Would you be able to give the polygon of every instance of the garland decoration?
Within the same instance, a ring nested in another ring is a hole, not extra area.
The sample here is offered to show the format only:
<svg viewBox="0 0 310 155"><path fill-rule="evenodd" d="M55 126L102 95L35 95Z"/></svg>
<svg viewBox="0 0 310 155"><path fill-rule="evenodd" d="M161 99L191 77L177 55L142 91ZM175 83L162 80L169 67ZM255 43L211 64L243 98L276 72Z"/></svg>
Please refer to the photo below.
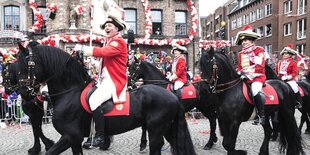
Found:
<svg viewBox="0 0 310 155"><path fill-rule="evenodd" d="M49 3L51 4L47 3L47 7L48 11L53 12L55 13L57 9L57 7L55 3Z"/></svg>
<svg viewBox="0 0 310 155"><path fill-rule="evenodd" d="M35 31L40 29L44 22L43 19L43 17L35 2L35 0L29 0L29 4L31 9L32 9L35 16L37 20L33 25L28 31L31 32L35 32Z"/></svg>
<svg viewBox="0 0 310 155"><path fill-rule="evenodd" d="M152 19L150 11L150 5L148 1L149 0L141 0L141 1L143 4L145 10L146 20L145 34L144 38L139 38L135 39L135 43L138 44L152 45L156 46L171 45L172 43L176 43L181 45L185 45L190 43L197 34L198 22L198 14L197 10L194 6L194 4L192 0L187 0L187 5L189 6L192 19L191 20L191 29L189 33L189 37L184 39L170 39L172 38L164 39L149 39L150 36L152 31Z"/></svg>
<svg viewBox="0 0 310 155"><path fill-rule="evenodd" d="M83 15L86 9L81 5L77 5L74 9L76 11L77 15Z"/></svg>

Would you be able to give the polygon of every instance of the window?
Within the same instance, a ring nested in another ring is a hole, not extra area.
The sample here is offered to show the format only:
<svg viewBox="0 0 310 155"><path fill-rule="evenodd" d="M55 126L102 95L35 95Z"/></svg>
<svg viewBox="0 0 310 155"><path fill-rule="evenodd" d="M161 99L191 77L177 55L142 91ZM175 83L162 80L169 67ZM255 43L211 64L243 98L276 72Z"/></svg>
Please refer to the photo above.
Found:
<svg viewBox="0 0 310 155"><path fill-rule="evenodd" d="M306 27L307 29L306 24L306 19L300 19L302 20L298 20L297 23L297 37L298 41L300 39L305 39L306 37Z"/></svg>
<svg viewBox="0 0 310 155"><path fill-rule="evenodd" d="M43 24L39 30L35 32L40 33L46 33L46 27L45 23L47 19L47 8L45 7L38 7L38 8L42 15L43 19ZM35 15L33 13L33 25L36 21L37 23L37 19Z"/></svg>
<svg viewBox="0 0 310 155"><path fill-rule="evenodd" d="M256 13L256 11L252 11L250 14L250 22L255 22L256 20L256 16L257 18Z"/></svg>
<svg viewBox="0 0 310 155"><path fill-rule="evenodd" d="M264 30L263 26L257 28L257 33L260 34L261 37L265 36L264 35Z"/></svg>
<svg viewBox="0 0 310 155"><path fill-rule="evenodd" d="M257 10L257 18L258 20L263 18L264 16L264 8L260 8L258 9Z"/></svg>
<svg viewBox="0 0 310 155"><path fill-rule="evenodd" d="M162 33L162 11L160 10L151 10L152 22L152 29L153 33L152 34L156 35L159 31L161 35Z"/></svg>
<svg viewBox="0 0 310 155"><path fill-rule="evenodd" d="M249 24L250 20L250 16L251 15L248 14L244 15L243 19L244 21L243 20L244 25Z"/></svg>
<svg viewBox="0 0 310 155"><path fill-rule="evenodd" d="M291 30L292 24L290 23L286 23L288 24L284 24L284 36L288 36L292 34Z"/></svg>
<svg viewBox="0 0 310 155"><path fill-rule="evenodd" d="M267 24L265 27L265 36L271 36L272 34L272 25L271 24Z"/></svg>
<svg viewBox="0 0 310 155"><path fill-rule="evenodd" d="M237 20L237 28L242 27L242 17L238 17Z"/></svg>
<svg viewBox="0 0 310 155"><path fill-rule="evenodd" d="M137 34L137 16L136 18L137 13L136 9L125 9L124 19L126 23L127 23L130 28L130 29L134 31L134 34Z"/></svg>
<svg viewBox="0 0 310 155"><path fill-rule="evenodd" d="M292 12L292 1L290 0L286 0L288 1L284 2L284 14L287 14Z"/></svg>
<svg viewBox="0 0 310 155"><path fill-rule="evenodd" d="M236 43L236 36L232 36L231 38L231 42L232 46L236 46L235 41Z"/></svg>
<svg viewBox="0 0 310 155"><path fill-rule="evenodd" d="M297 45L297 51L302 54L306 53L305 52L306 46L306 44L301 44Z"/></svg>
<svg viewBox="0 0 310 155"><path fill-rule="evenodd" d="M175 32L176 36L185 35L187 35L187 24L186 20L187 22L186 18L187 16L185 11L176 11L175 14Z"/></svg>
<svg viewBox="0 0 310 155"><path fill-rule="evenodd" d="M265 7L265 16L269 16L272 15L272 4L267 4Z"/></svg>
<svg viewBox="0 0 310 155"><path fill-rule="evenodd" d="M271 44L267 44L267 46L266 44L264 48L266 52L270 55L272 55L272 45Z"/></svg>
<svg viewBox="0 0 310 155"><path fill-rule="evenodd" d="M17 6L5 6L4 9L4 30L10 30L19 31L20 29L20 8Z"/></svg>
<svg viewBox="0 0 310 155"><path fill-rule="evenodd" d="M307 0L298 0L298 14L301 15L306 13L307 11L306 10L307 4Z"/></svg>
<svg viewBox="0 0 310 155"><path fill-rule="evenodd" d="M232 20L232 30L236 29L237 23L236 19Z"/></svg>

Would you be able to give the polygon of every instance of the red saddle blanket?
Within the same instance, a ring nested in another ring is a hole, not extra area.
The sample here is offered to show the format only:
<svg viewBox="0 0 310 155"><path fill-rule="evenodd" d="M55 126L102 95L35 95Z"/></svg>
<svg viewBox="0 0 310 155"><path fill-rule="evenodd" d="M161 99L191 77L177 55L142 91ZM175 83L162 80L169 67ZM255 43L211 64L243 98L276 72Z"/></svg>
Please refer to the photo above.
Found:
<svg viewBox="0 0 310 155"><path fill-rule="evenodd" d="M304 98L304 93L303 89L299 86L298 87L299 92L302 98L303 96Z"/></svg>
<svg viewBox="0 0 310 155"><path fill-rule="evenodd" d="M274 88L270 85L266 83L266 85L267 86L263 87L263 91L265 95L265 105L274 105L279 104L278 96ZM249 95L249 93L247 87L245 83L243 83L243 94L247 101L251 104L253 104L253 103Z"/></svg>
<svg viewBox="0 0 310 155"><path fill-rule="evenodd" d="M104 114L104 116L121 116L125 115L127 116L129 115L130 105L130 101L129 92L127 92L126 95L126 102L122 104L114 104L113 109L109 112ZM89 89L90 91L91 87L92 89L93 83L91 83L87 85L82 92L80 98L81 103L84 109L89 113L91 113L91 111L89 107L89 105L86 100L86 95Z"/></svg>
<svg viewBox="0 0 310 155"><path fill-rule="evenodd" d="M194 86L190 83L188 86L183 86L182 90L183 89L181 100L182 99L188 99L197 98L196 90ZM170 85L169 83L166 89L170 91L171 91Z"/></svg>

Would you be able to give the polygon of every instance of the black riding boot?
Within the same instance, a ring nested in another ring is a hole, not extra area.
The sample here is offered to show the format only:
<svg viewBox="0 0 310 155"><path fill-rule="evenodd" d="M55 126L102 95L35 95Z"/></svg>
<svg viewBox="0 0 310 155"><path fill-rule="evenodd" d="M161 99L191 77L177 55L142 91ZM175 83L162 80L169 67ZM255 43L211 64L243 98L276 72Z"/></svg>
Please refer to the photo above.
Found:
<svg viewBox="0 0 310 155"><path fill-rule="evenodd" d="M103 146L104 142L104 134L105 124L105 120L103 114L102 106L99 106L98 108L93 111L93 118L95 122L95 128L96 132L93 142L93 146L96 147Z"/></svg>
<svg viewBox="0 0 310 155"><path fill-rule="evenodd" d="M175 90L176 95L179 99L180 101L182 97L182 88L178 88L180 89Z"/></svg>
<svg viewBox="0 0 310 155"><path fill-rule="evenodd" d="M296 94L295 92L296 99L297 103L296 101L296 106L295 106L297 109L302 108L302 100L301 96L299 92L297 92Z"/></svg>
<svg viewBox="0 0 310 155"><path fill-rule="evenodd" d="M257 107L258 119L258 123L261 123L259 124L264 125L265 123L264 109L265 97L260 91L255 97L254 95L254 102L256 109Z"/></svg>

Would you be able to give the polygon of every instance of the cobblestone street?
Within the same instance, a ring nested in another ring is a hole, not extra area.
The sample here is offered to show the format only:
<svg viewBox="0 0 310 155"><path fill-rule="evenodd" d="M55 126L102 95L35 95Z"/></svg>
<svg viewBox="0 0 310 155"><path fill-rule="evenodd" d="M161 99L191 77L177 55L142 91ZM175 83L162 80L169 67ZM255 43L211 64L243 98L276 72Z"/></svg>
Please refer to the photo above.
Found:
<svg viewBox="0 0 310 155"><path fill-rule="evenodd" d="M17 125L1 129L0 130L0 155L26 155L29 148L32 147L33 141L31 126L22 124L24 125L20 126ZM139 148L141 132L141 127L126 133L114 136L114 140L109 150L104 152L97 149L87 150L84 149L84 154L89 155L105 154L110 155L148 155L148 147L144 152L139 152ZM209 137L209 127L207 119L200 119L195 121L191 120L187 120L189 125L193 141L198 155L208 154L209 155L223 155L227 153L222 146L222 138L219 134L219 129L217 129L217 133L220 140L215 144L213 149L208 151L203 149L204 145L206 144ZM242 124L239 130L239 135L237 140L236 149L242 149L247 150L249 155L257 155L262 141L263 135L262 126L255 126L251 124L251 121L242 123ZM53 128L52 124L43 124L43 132L49 137L56 141L60 136ZM305 126L302 132L302 136L305 144L304 148L305 154L310 154L310 135L304 135ZM279 154L277 142L270 142L270 155L277 155ZM170 150L169 146L166 142L162 150L162 155L170 155ZM71 155L71 150L69 149L62 155ZM299 111L295 114L298 121L299 121L300 115ZM41 141L42 147L42 155L46 152Z"/></svg>

